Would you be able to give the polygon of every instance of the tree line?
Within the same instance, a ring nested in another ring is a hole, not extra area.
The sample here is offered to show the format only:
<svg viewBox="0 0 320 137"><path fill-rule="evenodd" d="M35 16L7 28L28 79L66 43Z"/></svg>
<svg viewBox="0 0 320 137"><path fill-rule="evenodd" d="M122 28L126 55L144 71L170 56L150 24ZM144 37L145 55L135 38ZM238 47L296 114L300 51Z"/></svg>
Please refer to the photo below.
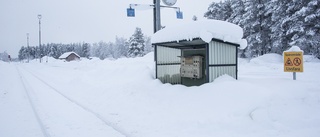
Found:
<svg viewBox="0 0 320 137"><path fill-rule="evenodd" d="M144 35L141 29L137 27L133 35L128 39L120 37L116 37L115 42L106 42L102 41L95 43L91 44L84 42L66 44L58 43L50 43L44 44L40 46L31 46L27 47L23 46L20 48L18 56L19 60L24 60L29 58L30 60L46 56L52 57L58 59L63 53L72 51L76 53L81 57L89 58L90 57L97 57L101 59L112 58L116 59L123 57L133 57L142 56L152 51L151 38Z"/></svg>
<svg viewBox="0 0 320 137"><path fill-rule="evenodd" d="M305 54L310 54L320 58L320 5L319 0L226 0L219 2L214 2L210 4L207 11L204 16L209 19L214 19L226 21L239 25L244 29L244 38L246 38L248 42L248 47L242 51L241 57L250 57L262 55L268 53L276 53L280 54L292 46L298 46L303 50Z"/></svg>

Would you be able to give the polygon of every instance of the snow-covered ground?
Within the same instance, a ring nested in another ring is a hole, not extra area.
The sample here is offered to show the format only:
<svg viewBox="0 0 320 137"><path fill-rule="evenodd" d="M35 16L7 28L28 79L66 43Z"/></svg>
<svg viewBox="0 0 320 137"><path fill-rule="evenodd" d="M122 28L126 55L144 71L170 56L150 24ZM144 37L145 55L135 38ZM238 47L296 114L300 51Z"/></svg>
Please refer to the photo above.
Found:
<svg viewBox="0 0 320 137"><path fill-rule="evenodd" d="M292 73L283 73L283 57L276 54L269 54L249 60L245 59L239 59L239 79L237 80L225 75L218 78L214 82L195 87L187 87L180 85L163 84L158 80L154 79L154 70L153 53L144 57L131 59L105 60L94 59L71 62L64 62L59 60L49 59L48 63L40 63L35 60L28 63L10 63L0 62L0 137L36 137L40 136L63 137L119 137L123 136L132 137L265 137L320 137L320 61L309 56L304 57L304 73L297 73L297 81L292 80Z"/></svg>

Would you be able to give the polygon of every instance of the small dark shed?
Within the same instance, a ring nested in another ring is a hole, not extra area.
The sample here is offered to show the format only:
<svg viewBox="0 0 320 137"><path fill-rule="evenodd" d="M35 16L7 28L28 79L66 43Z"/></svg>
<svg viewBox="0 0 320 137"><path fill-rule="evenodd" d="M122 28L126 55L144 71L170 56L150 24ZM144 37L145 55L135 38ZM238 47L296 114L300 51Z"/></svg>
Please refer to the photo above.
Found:
<svg viewBox="0 0 320 137"><path fill-rule="evenodd" d="M164 83L181 84L188 86L195 86L214 81L218 77L226 74L237 79L238 76L237 71L238 70L237 61L238 47L246 47L246 40L242 39L243 31L239 26L226 22L214 20L209 20L207 21L196 21L184 24L180 24L173 27L168 27L155 33L152 38L152 43L155 48L156 78Z"/></svg>
<svg viewBox="0 0 320 137"><path fill-rule="evenodd" d="M59 57L59 59L68 61L69 63L69 61L80 60L80 56L74 52L67 52L63 54Z"/></svg>

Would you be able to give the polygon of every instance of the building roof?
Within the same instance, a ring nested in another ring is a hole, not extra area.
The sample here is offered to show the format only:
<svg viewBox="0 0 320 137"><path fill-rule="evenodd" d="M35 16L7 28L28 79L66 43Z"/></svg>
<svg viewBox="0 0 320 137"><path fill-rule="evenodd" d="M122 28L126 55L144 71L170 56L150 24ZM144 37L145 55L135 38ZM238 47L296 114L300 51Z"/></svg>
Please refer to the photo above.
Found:
<svg viewBox="0 0 320 137"><path fill-rule="evenodd" d="M241 49L244 49L247 45L247 41L244 39L242 39L243 35L243 31L241 27L237 25L225 21L213 20L204 20L202 21L198 21L184 22L177 24L169 26L166 26L164 29L160 30L153 35L151 39L152 43L156 43L175 42L179 43L179 41L192 41L195 39L200 39L204 42L208 43L214 39L236 44L239 44Z"/></svg>
<svg viewBox="0 0 320 137"><path fill-rule="evenodd" d="M68 57L69 55L74 54L78 57L80 58L80 57L77 53L73 52L67 52L63 54L58 58L60 59L64 59Z"/></svg>

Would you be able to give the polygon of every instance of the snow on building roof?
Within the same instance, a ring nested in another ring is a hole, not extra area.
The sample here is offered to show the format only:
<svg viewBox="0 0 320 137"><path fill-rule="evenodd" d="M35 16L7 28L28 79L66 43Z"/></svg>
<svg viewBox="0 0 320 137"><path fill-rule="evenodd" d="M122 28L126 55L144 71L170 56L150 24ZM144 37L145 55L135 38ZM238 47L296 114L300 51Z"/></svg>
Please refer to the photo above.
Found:
<svg viewBox="0 0 320 137"><path fill-rule="evenodd" d="M67 52L63 54L58 58L61 59L65 59L66 58L73 53L74 54L80 58L80 57L77 53L73 52Z"/></svg>
<svg viewBox="0 0 320 137"><path fill-rule="evenodd" d="M239 44L241 49L243 49L247 47L247 43L246 39L242 39L243 35L243 29L239 26L225 21L213 20L204 20L202 21L194 21L183 23L177 24L170 26L166 26L164 29L160 30L153 35L151 40L153 44L154 43L171 42L175 41L179 42L181 40L188 40L190 41L196 38L200 38L204 41L208 43L214 38L217 39L232 43Z"/></svg>

